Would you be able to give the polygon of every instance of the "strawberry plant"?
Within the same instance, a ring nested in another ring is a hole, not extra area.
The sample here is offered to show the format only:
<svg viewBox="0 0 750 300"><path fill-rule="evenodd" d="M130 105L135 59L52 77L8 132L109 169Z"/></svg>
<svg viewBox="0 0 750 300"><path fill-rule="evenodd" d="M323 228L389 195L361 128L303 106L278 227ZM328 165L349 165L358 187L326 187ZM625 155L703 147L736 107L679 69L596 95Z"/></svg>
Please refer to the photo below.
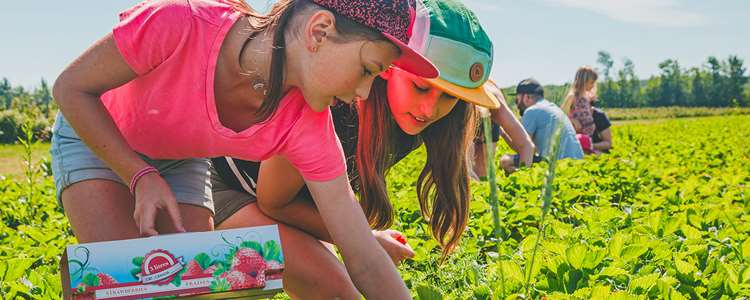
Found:
<svg viewBox="0 0 750 300"><path fill-rule="evenodd" d="M750 295L750 115L626 123L613 127L614 148L610 154L588 157L582 161L560 160L554 166L554 181L546 181L551 165L545 161L507 176L497 175L495 199L487 182L473 182L469 224L458 249L441 264L440 250L420 212L414 185L425 160L424 148L418 149L393 168L388 176L389 192L396 212L394 228L403 232L417 254L398 268L416 299L607 299L611 298L722 299L748 299ZM24 175L0 177L0 299L60 299L61 291L58 265L63 247L76 242L63 211L57 203L52 178L36 161L24 165ZM199 254L186 260L185 276L201 271L219 278L211 288L225 291L234 285L255 284L261 279L252 277L252 271L263 267L252 263L262 256L268 269L278 269L283 259L278 243L226 242L231 254L214 260ZM90 284L106 282L106 276L84 267L78 276L85 276ZM495 157L512 151L501 142ZM134 257L133 270L142 263L143 257ZM23 159L20 153L11 159Z"/></svg>

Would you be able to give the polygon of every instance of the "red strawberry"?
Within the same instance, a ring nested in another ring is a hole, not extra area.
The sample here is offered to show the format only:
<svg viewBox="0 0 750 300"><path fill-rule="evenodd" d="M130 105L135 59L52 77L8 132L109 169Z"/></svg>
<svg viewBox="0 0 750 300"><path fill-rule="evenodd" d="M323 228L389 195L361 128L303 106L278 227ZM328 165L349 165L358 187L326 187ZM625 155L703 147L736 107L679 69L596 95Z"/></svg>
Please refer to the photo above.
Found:
<svg viewBox="0 0 750 300"><path fill-rule="evenodd" d="M104 273L99 273L96 275L99 279L99 285L97 286L109 286L114 285L118 283L111 275Z"/></svg>
<svg viewBox="0 0 750 300"><path fill-rule="evenodd" d="M255 277L262 273L267 269L267 265L263 257L256 251L252 249L248 248L240 248L235 254L231 266L231 270L236 270Z"/></svg>
<svg viewBox="0 0 750 300"><path fill-rule="evenodd" d="M255 279L249 275L239 271L231 271L223 274L219 278L225 278L228 282L233 290L238 289L242 289L251 288L256 285Z"/></svg>
<svg viewBox="0 0 750 300"><path fill-rule="evenodd" d="M203 271L203 274L207 274L211 275L212 274L216 271L217 267L216 265L211 265Z"/></svg>
<svg viewBox="0 0 750 300"><path fill-rule="evenodd" d="M264 287L266 283L266 277L265 270L258 272L254 277L253 274L249 274L250 276L254 278L254 283L252 287L256 288L257 287Z"/></svg>
<svg viewBox="0 0 750 300"><path fill-rule="evenodd" d="M405 237L403 235L399 234L396 234L394 238L399 242L404 245L406 245L407 242Z"/></svg>
<svg viewBox="0 0 750 300"><path fill-rule="evenodd" d="M194 260L192 260L188 263L187 268L186 272L181 276L191 276L200 275L204 274L204 272L200 265Z"/></svg>

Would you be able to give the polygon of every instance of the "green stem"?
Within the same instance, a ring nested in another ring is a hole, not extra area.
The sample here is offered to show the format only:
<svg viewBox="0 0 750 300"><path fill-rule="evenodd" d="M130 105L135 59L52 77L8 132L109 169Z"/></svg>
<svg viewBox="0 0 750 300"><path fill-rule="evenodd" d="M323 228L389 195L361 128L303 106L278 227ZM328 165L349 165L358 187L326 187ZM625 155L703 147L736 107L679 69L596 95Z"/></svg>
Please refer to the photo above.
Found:
<svg viewBox="0 0 750 300"><path fill-rule="evenodd" d="M504 300L505 296L505 279L502 261L502 243L503 239L500 226L499 215L499 204L497 190L494 157L495 157L491 133L491 123L489 117L483 117L482 119L484 131L485 148L485 164L487 169L487 173L489 177L490 195L490 203L492 210L494 228L494 232L497 244L498 256L500 260L501 293Z"/></svg>
<svg viewBox="0 0 750 300"><path fill-rule="evenodd" d="M555 176L555 170L559 149L561 129L562 125L559 123L551 137L550 146L550 150L547 155L548 159L548 170L546 175L542 193L542 210L538 227L538 234L532 251L532 255L527 270L525 289L525 293L528 298L531 299L531 295L529 294L530 284L534 264L539 245L545 233L545 218L551 205L552 193L554 188L553 184Z"/></svg>

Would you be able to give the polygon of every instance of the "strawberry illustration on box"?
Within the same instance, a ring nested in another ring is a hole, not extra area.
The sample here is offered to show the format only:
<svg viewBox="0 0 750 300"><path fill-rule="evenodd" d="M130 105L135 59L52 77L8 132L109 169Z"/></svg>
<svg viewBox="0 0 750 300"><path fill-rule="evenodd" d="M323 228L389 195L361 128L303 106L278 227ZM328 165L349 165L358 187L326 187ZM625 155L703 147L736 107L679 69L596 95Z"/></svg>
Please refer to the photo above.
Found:
<svg viewBox="0 0 750 300"><path fill-rule="evenodd" d="M148 238L72 245L67 247L66 252L70 286L69 297L73 299L132 299L155 298L188 298L193 297L203 299L267 297L281 291L284 263L278 231L276 225L217 231L164 235Z"/></svg>

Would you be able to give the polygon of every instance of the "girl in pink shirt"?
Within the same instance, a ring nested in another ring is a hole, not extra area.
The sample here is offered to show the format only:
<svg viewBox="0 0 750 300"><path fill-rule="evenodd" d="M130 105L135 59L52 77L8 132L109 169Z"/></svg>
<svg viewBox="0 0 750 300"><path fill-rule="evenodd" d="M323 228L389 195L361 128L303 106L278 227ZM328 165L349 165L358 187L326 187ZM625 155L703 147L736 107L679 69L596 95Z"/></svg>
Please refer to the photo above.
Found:
<svg viewBox="0 0 750 300"><path fill-rule="evenodd" d="M283 0L276 3L267 16L258 14L242 1L194 0L156 0L143 2L121 14L121 23L66 68L56 81L53 91L61 112L55 127L52 150L58 194L79 242L122 239L168 232L199 231L213 229L209 174L201 159L226 155L259 162L276 154L285 157L301 173L336 244L340 247L353 280L362 294L390 299L408 298L408 291L383 249L378 246L348 183L343 154L333 128L328 106L336 100L351 103L367 96L374 77L392 64L429 79L439 75L431 63L408 47L411 1L323 0Z"/></svg>

